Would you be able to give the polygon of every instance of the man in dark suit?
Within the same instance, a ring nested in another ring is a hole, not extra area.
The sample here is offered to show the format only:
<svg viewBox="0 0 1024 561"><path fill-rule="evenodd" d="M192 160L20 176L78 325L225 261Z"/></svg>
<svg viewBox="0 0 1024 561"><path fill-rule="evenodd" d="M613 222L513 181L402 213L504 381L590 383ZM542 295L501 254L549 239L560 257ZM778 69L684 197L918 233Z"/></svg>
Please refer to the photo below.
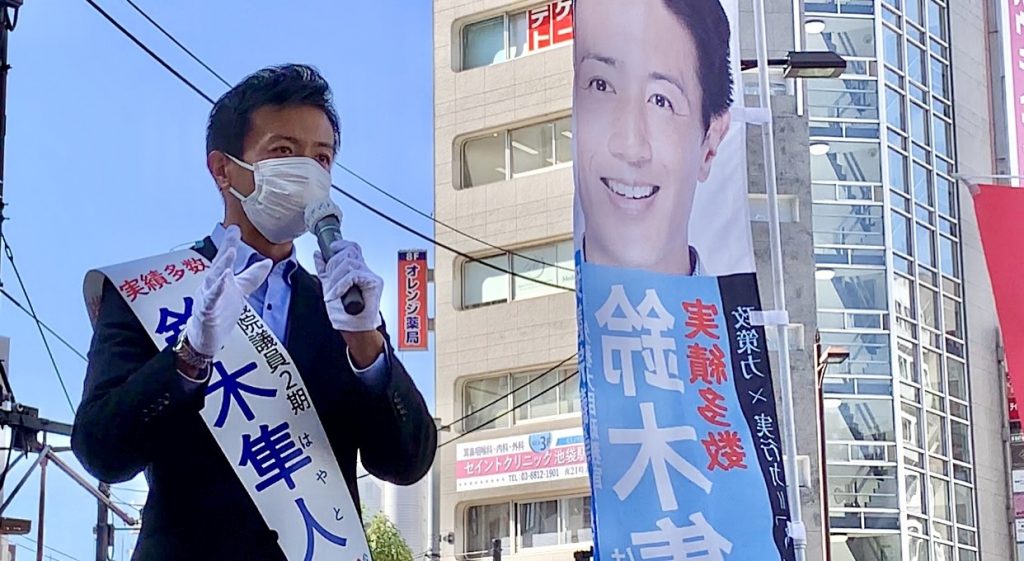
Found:
<svg viewBox="0 0 1024 561"><path fill-rule="evenodd" d="M247 302L284 344L301 375L357 508L356 455L371 474L395 484L410 485L423 478L432 464L437 443L436 428L422 396L393 352L379 310L383 280L367 268L358 244L336 241L330 261L316 252L316 277L298 266L292 241L302 233L304 205L328 195L330 171L339 141L339 125L326 81L310 66L288 65L265 69L249 77L226 93L211 111L207 136L208 168L224 198L225 218L194 250L212 262L194 297L194 312L176 343L160 350L112 283L105 280L90 351L83 399L75 420L72 447L87 471L108 484L126 481L145 470L150 490L134 560L284 560L275 532L269 529L201 416L213 356L224 346ZM366 306L362 314L349 315L339 299L353 285L361 289Z"/></svg>

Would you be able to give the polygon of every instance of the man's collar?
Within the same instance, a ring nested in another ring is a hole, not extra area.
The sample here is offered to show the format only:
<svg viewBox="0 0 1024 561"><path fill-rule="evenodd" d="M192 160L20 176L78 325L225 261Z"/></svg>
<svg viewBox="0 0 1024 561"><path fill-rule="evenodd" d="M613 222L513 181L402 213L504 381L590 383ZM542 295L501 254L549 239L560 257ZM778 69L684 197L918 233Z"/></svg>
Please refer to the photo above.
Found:
<svg viewBox="0 0 1024 561"><path fill-rule="evenodd" d="M239 241L234 269L236 273L240 272L258 260L267 259L242 240ZM279 266L283 266L281 269L286 279L298 268L298 262L296 256L296 251L293 244L291 253L287 259L275 265L275 270ZM218 249L222 246L227 231L223 224L218 222L210 236L213 243Z"/></svg>

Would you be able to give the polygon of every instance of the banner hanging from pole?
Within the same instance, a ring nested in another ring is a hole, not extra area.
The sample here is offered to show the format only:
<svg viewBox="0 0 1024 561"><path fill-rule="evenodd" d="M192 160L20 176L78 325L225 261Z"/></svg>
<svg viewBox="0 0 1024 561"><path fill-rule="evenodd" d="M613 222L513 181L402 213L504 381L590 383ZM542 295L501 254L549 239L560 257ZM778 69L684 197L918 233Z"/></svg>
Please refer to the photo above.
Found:
<svg viewBox="0 0 1024 561"><path fill-rule="evenodd" d="M574 6L574 218L581 381L586 452L591 479L595 558L599 561L630 559L789 560L795 556L787 530L790 519L780 433L764 329L754 318L761 316L750 230L745 153L745 126L738 80L738 0L633 0L626 9L620 0L578 0Z"/></svg>
<svg viewBox="0 0 1024 561"><path fill-rule="evenodd" d="M398 351L424 351L428 349L427 283L427 250L403 250L398 253L398 336Z"/></svg>

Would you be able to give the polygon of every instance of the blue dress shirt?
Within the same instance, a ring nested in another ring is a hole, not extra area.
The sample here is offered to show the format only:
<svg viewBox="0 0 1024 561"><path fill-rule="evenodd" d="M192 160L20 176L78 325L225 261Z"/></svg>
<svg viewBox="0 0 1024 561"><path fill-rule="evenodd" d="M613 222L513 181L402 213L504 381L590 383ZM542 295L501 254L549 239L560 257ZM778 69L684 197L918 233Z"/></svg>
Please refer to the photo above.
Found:
<svg viewBox="0 0 1024 561"><path fill-rule="evenodd" d="M291 255L286 259L275 264L268 276L267 280L250 295L248 303L263 320L280 341L284 342L287 329L287 318L291 297L291 276L299 266L293 246ZM357 369L351 361L351 356L347 355L353 371L372 389L379 390L386 384L388 371L385 355L387 346L370 366L364 369ZM241 272L253 264L266 258L244 242L240 240L233 269L236 274ZM222 246L227 229L219 222L211 235L212 242L218 248Z"/></svg>

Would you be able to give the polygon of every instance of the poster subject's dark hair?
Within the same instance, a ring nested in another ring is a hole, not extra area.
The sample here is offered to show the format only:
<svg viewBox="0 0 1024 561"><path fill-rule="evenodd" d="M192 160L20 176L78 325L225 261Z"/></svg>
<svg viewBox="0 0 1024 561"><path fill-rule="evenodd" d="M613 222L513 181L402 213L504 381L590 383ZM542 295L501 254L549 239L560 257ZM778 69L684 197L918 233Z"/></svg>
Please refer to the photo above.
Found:
<svg viewBox="0 0 1024 561"><path fill-rule="evenodd" d="M733 83L730 64L730 30L728 18L719 0L663 0L665 5L689 31L695 41L698 66L698 76L702 91L702 117L705 130L709 129L711 121L728 111L732 103L732 89Z"/></svg>
<svg viewBox="0 0 1024 561"><path fill-rule="evenodd" d="M330 87L321 74L311 66L296 64L286 64L262 69L252 74L233 87L217 101L210 113L207 130L207 152L221 151L241 159L244 139L251 127L251 116L257 110L266 106L286 107L299 106L309 106L321 109L326 115L334 131L334 148L336 152L340 142L340 128L339 119L334 107Z"/></svg>

